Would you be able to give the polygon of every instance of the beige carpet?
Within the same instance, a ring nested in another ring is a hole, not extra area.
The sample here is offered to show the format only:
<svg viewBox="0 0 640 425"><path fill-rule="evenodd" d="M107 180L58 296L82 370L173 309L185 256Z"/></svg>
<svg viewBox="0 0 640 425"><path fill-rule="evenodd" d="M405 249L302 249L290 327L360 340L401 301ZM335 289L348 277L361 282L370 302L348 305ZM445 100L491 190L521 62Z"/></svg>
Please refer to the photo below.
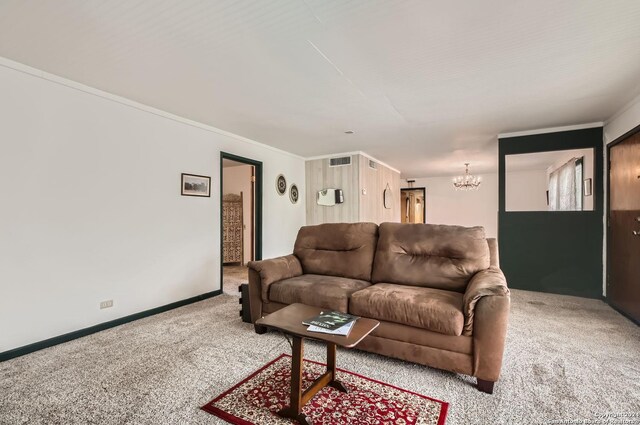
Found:
<svg viewBox="0 0 640 425"><path fill-rule="evenodd" d="M0 424L207 424L222 423L219 419L199 410L200 406L281 353L289 351L289 345L276 333L258 335L239 318L237 297L221 296L105 331L0 364ZM338 361L340 367L451 403L448 424L533 424L564 420L586 420L605 414L640 414L640 329L600 301L514 290L511 319L502 377L493 396L480 393L471 384L472 378L352 350L339 350ZM323 361L324 353L322 344L308 343L306 353L309 358Z"/></svg>
<svg viewBox="0 0 640 425"><path fill-rule="evenodd" d="M226 264L223 268L223 292L226 294L236 296L240 296L240 292L238 290L239 285L244 283L248 283L248 270L246 266L226 266Z"/></svg>

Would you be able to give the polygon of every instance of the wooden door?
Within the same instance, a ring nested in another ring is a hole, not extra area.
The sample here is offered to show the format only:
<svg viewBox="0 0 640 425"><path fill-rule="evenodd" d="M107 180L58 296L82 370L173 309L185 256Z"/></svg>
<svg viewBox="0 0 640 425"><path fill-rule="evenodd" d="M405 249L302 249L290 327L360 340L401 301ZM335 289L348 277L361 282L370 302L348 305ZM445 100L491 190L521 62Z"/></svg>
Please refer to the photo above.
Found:
<svg viewBox="0 0 640 425"><path fill-rule="evenodd" d="M610 190L608 246L608 276L607 297L612 305L636 321L640 322L640 131L611 147L609 151L610 165L609 177L610 185Z"/></svg>

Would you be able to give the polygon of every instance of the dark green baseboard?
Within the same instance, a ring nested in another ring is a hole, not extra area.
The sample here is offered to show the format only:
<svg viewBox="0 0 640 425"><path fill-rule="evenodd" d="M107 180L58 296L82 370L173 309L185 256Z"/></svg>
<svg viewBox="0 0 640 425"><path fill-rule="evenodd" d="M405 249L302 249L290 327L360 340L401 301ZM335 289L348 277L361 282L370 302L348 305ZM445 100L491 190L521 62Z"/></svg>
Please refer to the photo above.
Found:
<svg viewBox="0 0 640 425"><path fill-rule="evenodd" d="M203 300L222 294L222 289L200 295L144 311L113 320L58 336L17 348L0 353L0 363L8 360L46 348L53 346L79 338L117 326L143 318L147 317Z"/></svg>

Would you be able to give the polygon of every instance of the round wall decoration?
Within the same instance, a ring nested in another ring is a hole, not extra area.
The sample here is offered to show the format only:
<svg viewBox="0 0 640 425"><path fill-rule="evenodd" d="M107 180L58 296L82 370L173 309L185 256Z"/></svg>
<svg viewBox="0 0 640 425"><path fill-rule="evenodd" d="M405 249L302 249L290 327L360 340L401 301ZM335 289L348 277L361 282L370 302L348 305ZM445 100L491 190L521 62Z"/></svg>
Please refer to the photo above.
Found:
<svg viewBox="0 0 640 425"><path fill-rule="evenodd" d="M287 187L287 183L285 177L281 174L277 176L276 181L276 189L279 195L284 195L286 192Z"/></svg>
<svg viewBox="0 0 640 425"><path fill-rule="evenodd" d="M299 193L298 188L296 184L291 184L290 189L289 195L290 199L293 204L297 203L299 198Z"/></svg>

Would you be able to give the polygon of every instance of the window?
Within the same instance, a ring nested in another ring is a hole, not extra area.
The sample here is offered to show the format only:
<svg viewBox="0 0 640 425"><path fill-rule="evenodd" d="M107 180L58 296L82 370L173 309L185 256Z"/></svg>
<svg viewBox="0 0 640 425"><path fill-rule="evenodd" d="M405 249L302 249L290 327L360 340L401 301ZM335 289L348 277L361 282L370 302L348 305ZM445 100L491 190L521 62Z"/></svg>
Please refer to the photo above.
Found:
<svg viewBox="0 0 640 425"><path fill-rule="evenodd" d="M583 157L579 158L573 158L550 173L549 180L549 211L579 211L583 210L582 186L583 172Z"/></svg>

